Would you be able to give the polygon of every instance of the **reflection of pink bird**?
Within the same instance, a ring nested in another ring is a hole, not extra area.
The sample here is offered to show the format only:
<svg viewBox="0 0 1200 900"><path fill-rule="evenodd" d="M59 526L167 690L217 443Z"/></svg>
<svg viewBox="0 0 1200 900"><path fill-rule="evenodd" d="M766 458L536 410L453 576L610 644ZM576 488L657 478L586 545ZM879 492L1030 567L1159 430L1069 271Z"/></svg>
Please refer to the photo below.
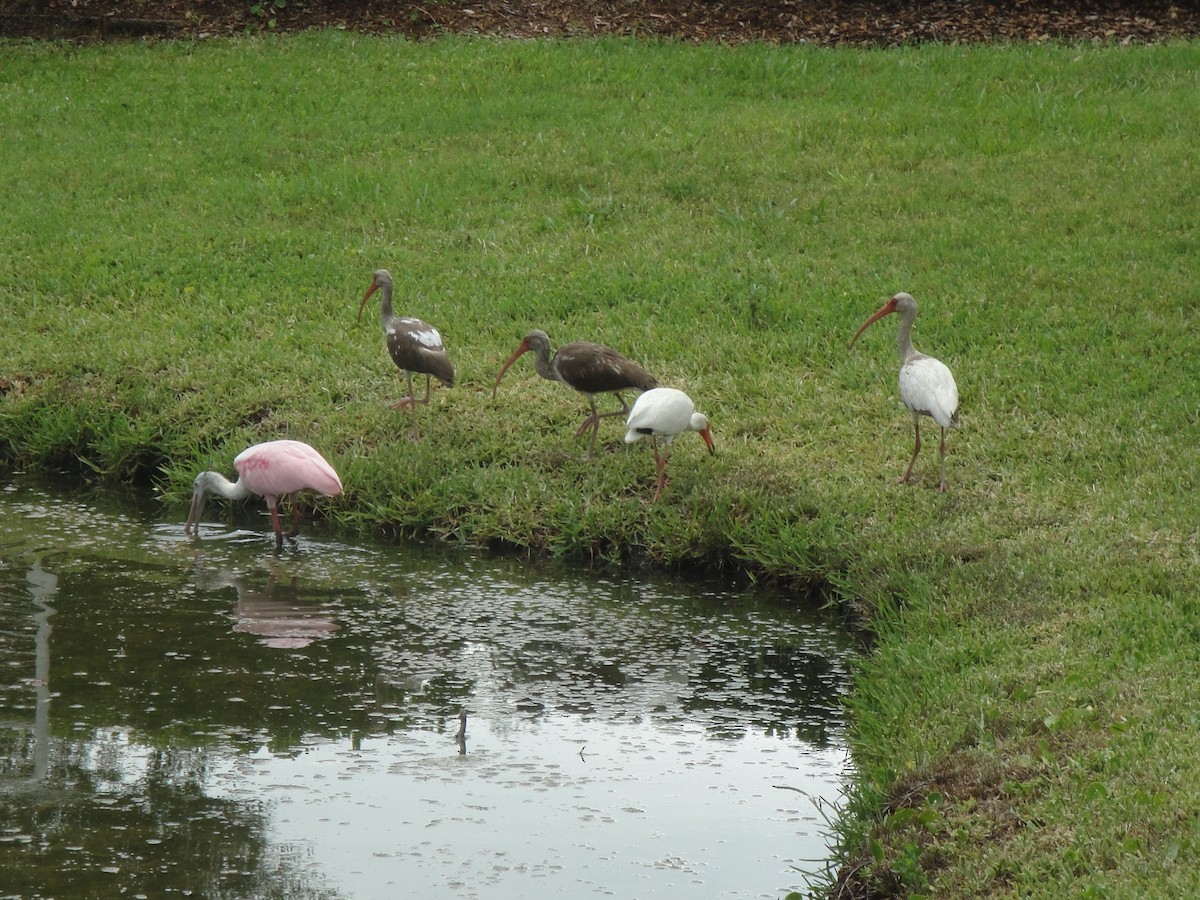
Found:
<svg viewBox="0 0 1200 900"><path fill-rule="evenodd" d="M239 476L235 484L218 472L208 471L199 474L194 481L192 504L185 525L185 534L197 527L208 494L218 494L227 499L238 500L254 494L263 496L272 516L277 548L282 548L283 534L277 508L277 497L287 495L292 506L293 522L289 537L295 536L299 532L300 511L295 496L302 490L314 490L330 497L341 493L342 485L336 472L318 452L306 443L293 440L276 440L251 446L234 458L234 466Z"/></svg>
<svg viewBox="0 0 1200 900"><path fill-rule="evenodd" d="M907 469L899 481L905 484L909 479L921 446L920 433L920 416L930 416L941 428L940 460L941 466L939 491L944 492L948 489L945 476L946 429L959 426L957 387L952 372L940 361L916 351L911 343L911 332L917 313L917 305L912 296L906 293L898 293L892 297L858 329L850 343L850 348L866 328L881 318L892 313L899 314L898 344L901 363L899 375L899 389L902 401L912 414L915 433L915 447Z"/></svg>
<svg viewBox="0 0 1200 900"><path fill-rule="evenodd" d="M235 622L233 632L256 635L264 646L281 649L298 649L303 648L338 631L331 612L319 604L303 603L295 586L278 585L273 581L262 590L252 590L239 578L233 581L238 597L233 616Z"/></svg>
<svg viewBox="0 0 1200 900"><path fill-rule="evenodd" d="M632 443L643 437L650 436L658 472L657 488L652 502L657 502L665 485L665 469L670 450L670 446L675 436L686 431L697 431L708 447L710 453L715 452L709 421L705 415L695 412L693 401L681 391L670 388L654 388L641 394L633 406L627 421L626 443ZM664 449L660 455L657 442L658 437L664 437Z"/></svg>

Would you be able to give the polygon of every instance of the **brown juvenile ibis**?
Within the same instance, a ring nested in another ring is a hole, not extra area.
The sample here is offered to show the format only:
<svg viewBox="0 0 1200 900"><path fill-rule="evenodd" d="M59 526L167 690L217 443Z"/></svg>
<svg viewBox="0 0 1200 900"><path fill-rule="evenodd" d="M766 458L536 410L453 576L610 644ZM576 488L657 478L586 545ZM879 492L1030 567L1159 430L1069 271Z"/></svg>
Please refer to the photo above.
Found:
<svg viewBox="0 0 1200 900"><path fill-rule="evenodd" d="M419 439L416 403L429 403L432 378L436 378L449 388L454 385L454 369L437 330L427 323L417 318L396 316L392 310L393 278L385 268L374 271L372 283L363 296L358 315L360 321L366 302L377 289L381 291L381 323L386 336L389 353L406 378L408 396L391 405L392 409L413 408L413 440ZM414 373L427 375L425 397L419 401L415 396L412 379Z"/></svg>
<svg viewBox="0 0 1200 900"><path fill-rule="evenodd" d="M293 514L292 529L287 536L292 537L299 533L300 510L296 503L296 495L302 490L313 490L328 496L342 493L342 485L336 472L319 452L306 443L293 440L275 440L250 446L235 457L234 467L240 477L233 483L220 473L213 471L202 472L194 479L192 504L184 528L185 534L198 533L200 519L208 494L216 494L231 500L243 499L252 494L263 496L271 513L277 549L281 549L284 535L277 507L279 497L285 495L290 498Z"/></svg>
<svg viewBox="0 0 1200 900"><path fill-rule="evenodd" d="M711 453L715 452L709 420L705 415L695 412L693 402L684 392L671 388L653 388L640 395L629 414L625 439L628 444L645 437L651 438L658 474L658 482L656 492L651 502L657 502L666 483L665 471L671 444L676 436L686 431L698 432ZM665 440L661 455L656 441L660 436Z"/></svg>
<svg viewBox="0 0 1200 900"><path fill-rule="evenodd" d="M945 472L946 442L946 429L959 426L957 387L952 372L940 361L917 351L912 347L911 332L917 313L917 304L911 295L902 292L893 296L857 330L850 344L851 348L860 334L870 325L881 318L892 313L899 314L898 346L901 363L899 374L899 391L903 403L911 411L915 433L914 451L904 475L899 479L900 484L908 482L921 447L920 430L920 416L932 417L941 429L940 460L940 492L947 491Z"/></svg>
<svg viewBox="0 0 1200 900"><path fill-rule="evenodd" d="M600 418L628 414L630 409L621 393L624 389L644 391L657 387L657 380L642 367L607 346L588 342L574 342L561 346L551 359L549 336L542 330L533 330L526 334L516 350L504 364L495 381L493 395L507 369L524 353L532 350L537 374L548 380L561 382L588 397L591 413L583 420L576 433L577 438L590 429L592 433L588 454L593 455ZM621 405L621 410L599 414L596 407L595 394L614 393Z"/></svg>

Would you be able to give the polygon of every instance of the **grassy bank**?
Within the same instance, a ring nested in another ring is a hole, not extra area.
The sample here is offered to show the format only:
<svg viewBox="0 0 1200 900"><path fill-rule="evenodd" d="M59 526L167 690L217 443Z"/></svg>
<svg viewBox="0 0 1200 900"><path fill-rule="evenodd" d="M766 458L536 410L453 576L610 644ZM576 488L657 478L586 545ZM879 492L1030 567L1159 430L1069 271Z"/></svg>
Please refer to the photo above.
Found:
<svg viewBox="0 0 1200 900"><path fill-rule="evenodd" d="M348 529L383 529L570 555L732 568L829 590L860 611L879 636L858 680L855 735L859 779L842 822L851 869L864 885L941 894L1183 896L1196 891L1200 757L1193 679L1200 665L1195 494L1198 159L1191 110L1200 84L1200 46L940 48L872 52L603 42L511 43L449 39L423 44L329 33L273 40L82 48L0 43L0 183L7 212L0 263L0 452L10 466L86 465L114 480L153 480L182 523L188 486L198 468L222 468L249 442L287 434L318 446L341 472L347 493L318 509ZM490 397L499 366L529 328L613 345L692 396L714 422L715 458L689 435L677 442L663 503L648 506L655 471L648 447L626 448L609 419L594 461L572 437L586 404L521 361ZM896 486L911 447L911 425L895 394L894 320L883 320L846 352L855 327L893 291L910 290L921 305L915 341L957 374L964 427L950 436L949 494L936 493L936 451L926 447L913 485ZM412 444L375 313L356 323L357 303L379 265L395 275L398 309L437 324L457 363L460 383L420 411L424 441Z"/></svg>

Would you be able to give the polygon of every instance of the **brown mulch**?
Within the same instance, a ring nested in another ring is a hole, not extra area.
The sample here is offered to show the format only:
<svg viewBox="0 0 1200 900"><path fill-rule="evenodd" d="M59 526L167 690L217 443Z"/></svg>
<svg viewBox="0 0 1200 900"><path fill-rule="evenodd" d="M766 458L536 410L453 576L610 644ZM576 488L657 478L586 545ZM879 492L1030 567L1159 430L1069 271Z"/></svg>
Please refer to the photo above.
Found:
<svg viewBox="0 0 1200 900"><path fill-rule="evenodd" d="M0 36L89 40L156 37L192 39L245 32L289 31L333 27L367 33L401 33L418 39L443 33L486 34L517 38L607 35L663 36L691 42L752 40L832 46L886 46L931 41L960 43L1055 40L1142 43L1200 35L1200 2L1129 2L1125 0L1079 0L996 2L969 0L643 0L245 0L0 0Z"/></svg>

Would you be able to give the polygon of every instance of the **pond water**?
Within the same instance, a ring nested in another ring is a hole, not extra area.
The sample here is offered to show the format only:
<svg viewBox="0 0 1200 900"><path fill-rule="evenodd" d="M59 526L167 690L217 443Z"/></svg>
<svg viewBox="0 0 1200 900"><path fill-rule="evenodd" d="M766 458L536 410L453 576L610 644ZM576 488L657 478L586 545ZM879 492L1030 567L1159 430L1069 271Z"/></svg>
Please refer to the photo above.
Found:
<svg viewBox="0 0 1200 900"><path fill-rule="evenodd" d="M13 476L0 486L0 897L285 897L290 898L783 897L828 855L824 804L835 804L848 774L842 702L853 641L833 620L766 591L384 543L346 542L311 524L278 554L261 509L248 504L229 515L238 527L209 520L196 541L150 497L95 493Z"/></svg>

